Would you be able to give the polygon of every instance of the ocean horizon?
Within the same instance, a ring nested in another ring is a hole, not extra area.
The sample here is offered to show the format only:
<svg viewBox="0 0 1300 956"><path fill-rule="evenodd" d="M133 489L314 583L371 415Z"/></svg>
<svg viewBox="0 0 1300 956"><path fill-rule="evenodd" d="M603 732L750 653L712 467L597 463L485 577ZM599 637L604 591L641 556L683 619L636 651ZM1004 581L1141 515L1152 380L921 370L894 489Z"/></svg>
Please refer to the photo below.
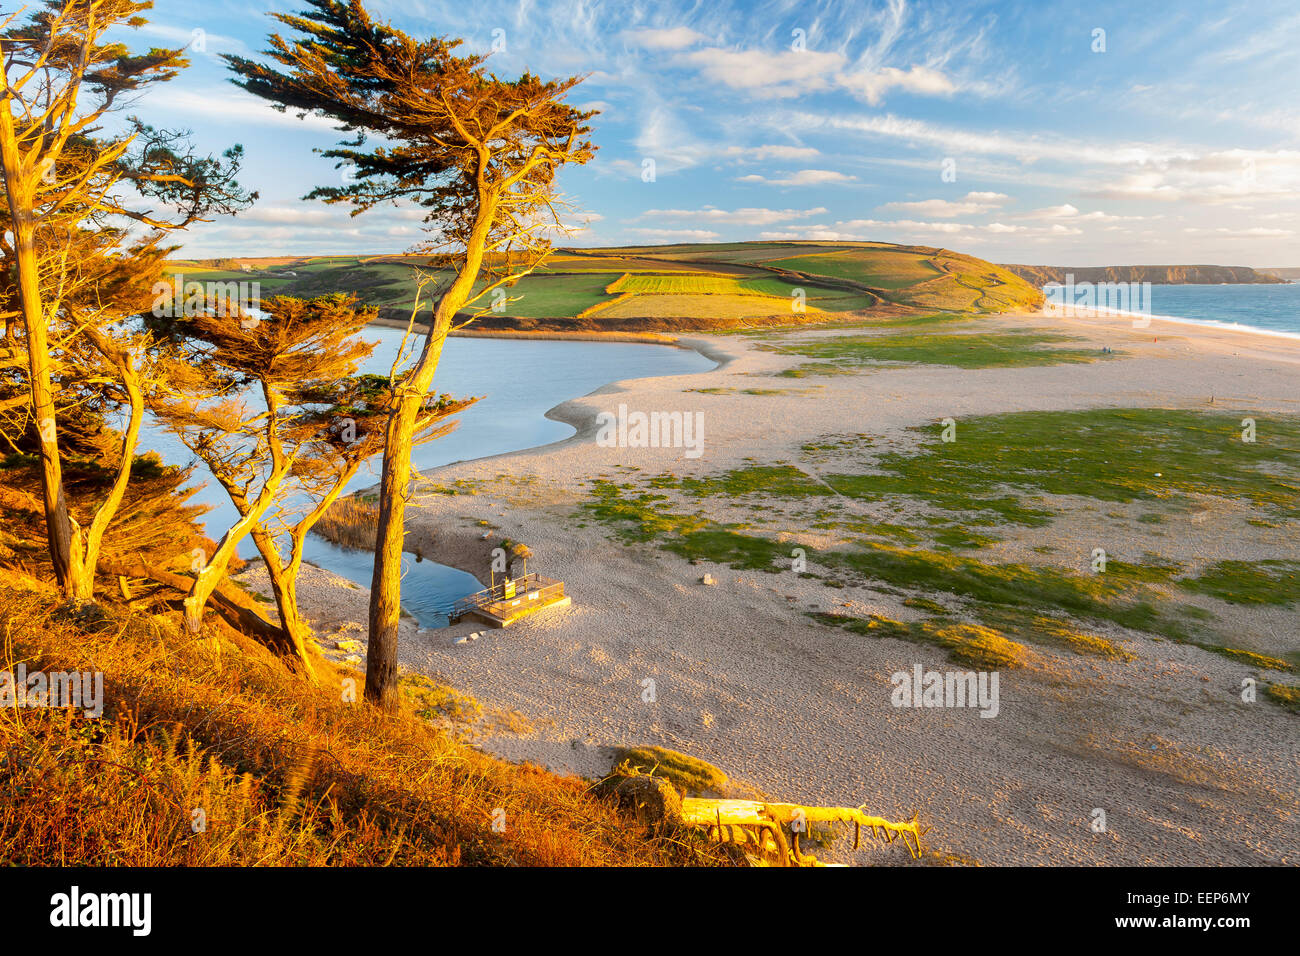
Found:
<svg viewBox="0 0 1300 956"><path fill-rule="evenodd" d="M1300 282L1281 284L1189 284L1151 285L1142 314L1157 319L1218 328L1257 332L1300 338Z"/></svg>

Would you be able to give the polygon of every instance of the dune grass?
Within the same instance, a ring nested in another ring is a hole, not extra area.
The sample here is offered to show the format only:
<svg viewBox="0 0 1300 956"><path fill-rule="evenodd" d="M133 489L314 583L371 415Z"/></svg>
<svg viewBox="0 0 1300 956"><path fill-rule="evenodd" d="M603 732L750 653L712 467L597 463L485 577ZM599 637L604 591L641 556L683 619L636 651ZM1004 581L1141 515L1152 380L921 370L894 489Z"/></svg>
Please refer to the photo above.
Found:
<svg viewBox="0 0 1300 956"><path fill-rule="evenodd" d="M377 499L352 495L337 499L320 519L313 531L340 547L361 551L374 551L379 511Z"/></svg>
<svg viewBox="0 0 1300 956"><path fill-rule="evenodd" d="M723 771L708 762L667 748L656 746L623 748L616 753L612 775L645 774L662 777L690 795L725 795L729 785L728 777Z"/></svg>
<svg viewBox="0 0 1300 956"><path fill-rule="evenodd" d="M1036 615L1047 610L1063 612L1079 619L1114 623L1127 628L1187 640L1191 635L1185 623L1158 608L1159 600L1143 586L1115 575L1067 572L1056 568L1009 563L987 563L955 554L867 542L859 548L847 551L819 553L819 560L835 564L865 578L929 594L952 594L980 607L1010 609Z"/></svg>
<svg viewBox="0 0 1300 956"><path fill-rule="evenodd" d="M631 485L617 485L609 481L597 480L593 482L593 497L583 505L584 511L610 528L615 537L625 543L656 542L666 550L690 560L706 560L740 569L775 571L778 557L789 550L771 540L747 534L719 524L701 515L684 515L667 511L663 506L666 496L648 492L635 493Z"/></svg>

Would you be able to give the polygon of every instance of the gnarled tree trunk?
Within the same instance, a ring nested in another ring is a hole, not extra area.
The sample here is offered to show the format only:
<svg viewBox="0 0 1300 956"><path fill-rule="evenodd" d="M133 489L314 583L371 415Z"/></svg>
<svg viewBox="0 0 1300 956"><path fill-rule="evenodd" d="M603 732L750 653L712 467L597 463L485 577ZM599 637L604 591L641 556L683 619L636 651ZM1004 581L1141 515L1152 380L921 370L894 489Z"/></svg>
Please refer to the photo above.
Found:
<svg viewBox="0 0 1300 956"><path fill-rule="evenodd" d="M483 261L485 247L496 211L496 194L489 192L481 201L473 229L466 244L467 255L458 275L436 304L421 356L397 388L397 397L388 422L382 466L374 569L371 588L365 698L388 711L397 709L397 652L405 506L410 490L411 457L415 429L439 363L443 346L456 314L468 300Z"/></svg>
<svg viewBox="0 0 1300 956"><path fill-rule="evenodd" d="M57 425L47 319L39 285L39 266L35 243L35 224L32 217L36 178L32 170L25 169L19 152L9 98L0 98L0 160L13 233L19 295L25 334L33 416L39 431L43 503L47 529L48 545L56 579L67 597L74 597L75 582L81 576L82 546L80 529L72 519L64 491L57 437Z"/></svg>

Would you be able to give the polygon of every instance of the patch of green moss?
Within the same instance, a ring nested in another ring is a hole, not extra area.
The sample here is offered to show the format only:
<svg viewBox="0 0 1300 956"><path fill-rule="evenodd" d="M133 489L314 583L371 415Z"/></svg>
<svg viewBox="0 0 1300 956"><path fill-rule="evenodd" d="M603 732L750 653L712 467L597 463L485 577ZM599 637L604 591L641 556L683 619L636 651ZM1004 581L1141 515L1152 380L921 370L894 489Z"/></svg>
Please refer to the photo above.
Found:
<svg viewBox="0 0 1300 956"><path fill-rule="evenodd" d="M931 593L949 593L978 604L1037 611L1057 610L1086 619L1109 621L1134 629L1156 632L1182 640L1189 636L1181 623L1161 614L1142 591L1118 576L1062 572L1058 569L1017 564L989 564L952 554L869 543L848 552L823 552L819 559L824 563L834 563L873 580Z"/></svg>
<svg viewBox="0 0 1300 956"><path fill-rule="evenodd" d="M725 528L710 528L705 530L692 531L662 543L665 549L688 559L700 559L728 565L734 568L775 572L782 569L776 563L783 558L789 560L788 549L768 539L739 533Z"/></svg>
<svg viewBox="0 0 1300 956"><path fill-rule="evenodd" d="M906 623L874 615L863 618L834 614L814 613L809 615L821 623L868 636L894 638L943 648L954 662L982 670L1016 669L1023 666L1031 656L1026 648L993 628L972 624L925 621Z"/></svg>
<svg viewBox="0 0 1300 956"><path fill-rule="evenodd" d="M1050 332L1032 331L996 330L957 334L912 331L870 336L840 336L783 342L780 346L759 346L780 352L797 354L819 360L787 371L797 378L812 374L835 374L858 369L880 362L896 362L944 365L968 368L1019 367L1091 362L1112 357L1095 349L1045 347L1065 342L1078 341L1077 337Z"/></svg>
<svg viewBox="0 0 1300 956"><path fill-rule="evenodd" d="M935 614L945 614L949 613L948 609L939 603L925 598L910 597L903 600L902 605L913 608L928 611Z"/></svg>
<svg viewBox="0 0 1300 956"><path fill-rule="evenodd" d="M1177 584L1186 590L1208 595L1231 604L1291 605L1300 600L1300 562L1285 560L1265 560L1256 562L1236 561L1224 561L1214 564L1195 577L1181 579Z"/></svg>
<svg viewBox="0 0 1300 956"><path fill-rule="evenodd" d="M1290 685L1268 684L1265 688L1265 694L1272 700L1293 713L1300 713L1300 687Z"/></svg>
<svg viewBox="0 0 1300 956"><path fill-rule="evenodd" d="M708 794L722 795L726 793L729 781L725 773L710 763L670 749L657 746L644 746L618 750L613 773L619 775L642 773L667 779L686 793L695 795Z"/></svg>
<svg viewBox="0 0 1300 956"><path fill-rule="evenodd" d="M1202 648L1233 660L1261 669L1288 671L1295 670L1287 661L1245 650L1218 645L1206 644L1199 644Z"/></svg>

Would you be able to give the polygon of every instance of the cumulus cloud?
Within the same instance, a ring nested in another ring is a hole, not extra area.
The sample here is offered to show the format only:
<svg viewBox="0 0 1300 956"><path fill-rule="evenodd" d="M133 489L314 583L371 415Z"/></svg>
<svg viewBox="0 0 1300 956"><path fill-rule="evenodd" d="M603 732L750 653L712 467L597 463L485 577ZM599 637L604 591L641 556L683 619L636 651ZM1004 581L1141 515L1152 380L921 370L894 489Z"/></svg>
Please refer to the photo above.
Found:
<svg viewBox="0 0 1300 956"><path fill-rule="evenodd" d="M1037 208L1016 218L1031 220L1055 220L1079 223L1088 222L1104 222L1137 221L1147 218L1143 216L1129 216L1115 215L1099 210L1083 213L1074 204L1067 203L1059 205Z"/></svg>
<svg viewBox="0 0 1300 956"><path fill-rule="evenodd" d="M1182 153L1154 158L1138 170L1104 183L1086 193L1089 197L1118 199L1142 199L1210 204L1279 199L1293 199L1300 190L1300 150L1258 150L1237 148L1190 154Z"/></svg>
<svg viewBox="0 0 1300 956"><path fill-rule="evenodd" d="M957 88L953 81L940 71L919 65L914 65L906 71L893 67L884 67L878 70L841 74L838 78L840 85L864 99L871 105L878 105L890 90L897 89L918 95L943 96L952 94Z"/></svg>
<svg viewBox="0 0 1300 956"><path fill-rule="evenodd" d="M1023 218L1030 219L1052 219L1071 218L1079 216L1079 209L1067 203L1062 205L1040 208L1027 213Z"/></svg>

